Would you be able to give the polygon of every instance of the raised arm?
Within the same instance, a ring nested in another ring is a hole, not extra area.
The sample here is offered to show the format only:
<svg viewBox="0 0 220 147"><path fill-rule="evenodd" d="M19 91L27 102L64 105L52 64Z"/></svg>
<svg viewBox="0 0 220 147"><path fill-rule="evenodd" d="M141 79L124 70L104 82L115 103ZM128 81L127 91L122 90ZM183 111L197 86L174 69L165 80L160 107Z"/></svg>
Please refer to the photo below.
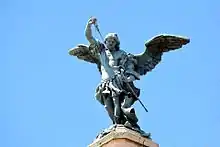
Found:
<svg viewBox="0 0 220 147"><path fill-rule="evenodd" d="M92 36L92 29L91 28L92 24L95 24L97 20L97 19L93 17L89 19L86 25L85 32L86 39L88 40L90 44L95 44L96 42L95 38Z"/></svg>

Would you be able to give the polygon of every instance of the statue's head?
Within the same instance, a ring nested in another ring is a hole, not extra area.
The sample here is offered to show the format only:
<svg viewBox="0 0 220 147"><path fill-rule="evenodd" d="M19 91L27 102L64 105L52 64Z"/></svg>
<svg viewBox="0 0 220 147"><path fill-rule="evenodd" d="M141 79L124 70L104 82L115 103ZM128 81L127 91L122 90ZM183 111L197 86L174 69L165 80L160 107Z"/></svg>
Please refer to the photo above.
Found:
<svg viewBox="0 0 220 147"><path fill-rule="evenodd" d="M105 42L107 48L111 51L116 51L120 49L120 42L117 34L115 33L108 33L105 38L104 42Z"/></svg>

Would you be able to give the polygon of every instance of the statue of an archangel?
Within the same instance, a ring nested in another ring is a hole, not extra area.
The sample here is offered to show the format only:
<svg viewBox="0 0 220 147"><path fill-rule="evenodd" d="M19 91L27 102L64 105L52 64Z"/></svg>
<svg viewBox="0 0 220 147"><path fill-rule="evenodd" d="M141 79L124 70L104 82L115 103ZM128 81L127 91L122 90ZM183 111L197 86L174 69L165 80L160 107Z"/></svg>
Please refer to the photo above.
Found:
<svg viewBox="0 0 220 147"><path fill-rule="evenodd" d="M165 34L158 35L149 40L145 44L145 49L143 53L136 55L127 53L120 48L120 41L118 35L115 33L108 33L102 42L96 39L92 35L92 25L96 26L97 19L93 17L89 19L85 29L85 35L88 41L89 41L89 45L80 44L74 48L69 50L69 54L75 56L79 59L84 60L88 62L96 64L101 75L101 82L97 87L95 96L98 101L104 106L113 124L120 124L130 128L137 131L141 130L138 124L138 119L135 112L134 108L132 106L135 101L139 100L140 90L139 88L135 87L134 82L136 80L140 80L140 76L146 75L149 72L160 62L163 54L172 50L178 49L190 42L188 38L180 36Z"/></svg>

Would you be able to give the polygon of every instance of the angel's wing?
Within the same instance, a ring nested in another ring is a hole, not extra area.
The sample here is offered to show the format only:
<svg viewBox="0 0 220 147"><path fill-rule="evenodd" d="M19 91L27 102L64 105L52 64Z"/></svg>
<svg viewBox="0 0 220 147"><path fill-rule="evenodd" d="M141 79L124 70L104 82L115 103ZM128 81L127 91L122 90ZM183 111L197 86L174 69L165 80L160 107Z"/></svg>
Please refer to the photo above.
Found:
<svg viewBox="0 0 220 147"><path fill-rule="evenodd" d="M90 45L90 46L82 44L80 44L75 47L69 50L69 54L73 56L76 56L78 59L83 60L90 63L94 63L97 64L99 70L100 72L100 61L98 56L94 47Z"/></svg>
<svg viewBox="0 0 220 147"><path fill-rule="evenodd" d="M144 75L148 72L155 68L156 65L161 61L162 55L165 52L178 49L190 42L191 41L187 38L180 36L165 34L161 34L163 35L159 35L152 38L145 43L145 46L146 48L144 52L138 55L135 55L136 60L137 58L137 62L136 73L137 71L140 75Z"/></svg>

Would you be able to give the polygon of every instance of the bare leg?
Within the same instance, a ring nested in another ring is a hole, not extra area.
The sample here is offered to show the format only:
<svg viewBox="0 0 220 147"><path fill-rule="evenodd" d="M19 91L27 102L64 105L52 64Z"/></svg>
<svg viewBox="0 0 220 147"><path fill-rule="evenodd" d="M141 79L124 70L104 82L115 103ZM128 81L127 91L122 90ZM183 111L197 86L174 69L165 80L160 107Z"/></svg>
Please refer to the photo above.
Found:
<svg viewBox="0 0 220 147"><path fill-rule="evenodd" d="M104 102L105 106L104 106L107 111L109 116L113 123L114 123L114 107L112 98L109 96L108 96Z"/></svg>
<svg viewBox="0 0 220 147"><path fill-rule="evenodd" d="M122 104L122 111L123 111L127 121L126 121L125 125L127 125L133 128L133 127L138 128L139 128L138 123L137 125L138 120L137 116L136 116L134 108L132 108L133 103L134 105L135 99L131 97L125 96L124 100Z"/></svg>
<svg viewBox="0 0 220 147"><path fill-rule="evenodd" d="M128 108L132 106L134 104L135 100L135 99L131 97L126 96L125 95L124 100L122 104L123 109L124 108Z"/></svg>
<svg viewBox="0 0 220 147"><path fill-rule="evenodd" d="M120 100L118 96L114 96L113 98L114 106L114 120L116 124L121 124L121 109Z"/></svg>

